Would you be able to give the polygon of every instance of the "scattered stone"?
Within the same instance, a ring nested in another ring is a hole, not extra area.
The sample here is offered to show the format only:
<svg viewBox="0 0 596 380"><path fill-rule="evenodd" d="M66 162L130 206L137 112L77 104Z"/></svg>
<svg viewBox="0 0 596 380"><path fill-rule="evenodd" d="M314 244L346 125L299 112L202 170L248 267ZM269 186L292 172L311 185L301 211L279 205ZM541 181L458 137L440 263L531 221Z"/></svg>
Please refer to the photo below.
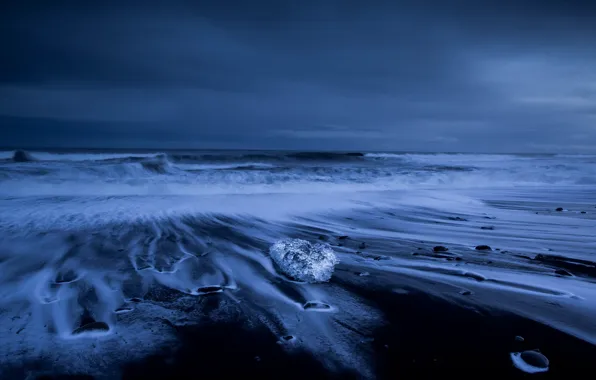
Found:
<svg viewBox="0 0 596 380"><path fill-rule="evenodd" d="M443 246L435 246L433 249L434 252L447 252L448 250L448 248Z"/></svg>
<svg viewBox="0 0 596 380"><path fill-rule="evenodd" d="M472 292L468 290L467 290L460 291L460 294L466 296L471 295L472 293Z"/></svg>
<svg viewBox="0 0 596 380"><path fill-rule="evenodd" d="M556 271L555 269L555 274L559 275L560 276L573 276L570 272L564 269L557 269Z"/></svg>
<svg viewBox="0 0 596 380"><path fill-rule="evenodd" d="M12 158L14 162L22 163L25 162L30 162L34 160L28 152L21 150L16 150L14 153Z"/></svg>
<svg viewBox="0 0 596 380"><path fill-rule="evenodd" d="M306 303L305 303L303 307L306 310L330 310L331 306L327 304L320 302L314 301L310 301Z"/></svg>
<svg viewBox="0 0 596 380"><path fill-rule="evenodd" d="M349 236L345 235L341 235L343 236L339 236L338 239L341 240L345 240L349 238Z"/></svg>
<svg viewBox="0 0 596 380"><path fill-rule="evenodd" d="M106 323L102 322L93 322L84 325L76 329L71 333L74 335L78 335L87 332L105 332L109 331L109 327Z"/></svg>
<svg viewBox="0 0 596 380"><path fill-rule="evenodd" d="M520 353L512 353L511 358L515 367L526 373L536 373L547 372L549 368L549 361L544 355L537 351L525 351Z"/></svg>
<svg viewBox="0 0 596 380"><path fill-rule="evenodd" d="M581 211L581 214L585 214L588 212L584 211Z"/></svg>
<svg viewBox="0 0 596 380"><path fill-rule="evenodd" d="M524 342L525 339L524 338L520 336L516 336L514 339L516 340L514 341L520 342Z"/></svg>
<svg viewBox="0 0 596 380"><path fill-rule="evenodd" d="M560 212L564 211L565 210L561 207L557 207L555 211Z"/></svg>
<svg viewBox="0 0 596 380"><path fill-rule="evenodd" d="M318 238L318 240L322 240L323 241L327 240L327 237L322 235L321 234Z"/></svg>
<svg viewBox="0 0 596 380"><path fill-rule="evenodd" d="M463 259L461 257L457 256L456 258L455 256L455 261L462 261Z"/></svg>
<svg viewBox="0 0 596 380"><path fill-rule="evenodd" d="M224 292L222 286L217 285L214 285L210 286L199 287L196 292L200 295L204 295L218 293Z"/></svg>
<svg viewBox="0 0 596 380"><path fill-rule="evenodd" d="M362 242L359 247L359 249L365 249L367 247L365 242Z"/></svg>
<svg viewBox="0 0 596 380"><path fill-rule="evenodd" d="M492 250L490 246L486 245L479 245L475 247L476 250L481 251L490 251Z"/></svg>
<svg viewBox="0 0 596 380"><path fill-rule="evenodd" d="M286 341L290 341L294 339L294 336L290 335L286 335L288 336L284 336L282 339Z"/></svg>
<svg viewBox="0 0 596 380"><path fill-rule="evenodd" d="M493 230L495 229L494 226L482 226L481 229L484 230Z"/></svg>
<svg viewBox="0 0 596 380"><path fill-rule="evenodd" d="M420 254L416 252L413 252L412 254L413 256L417 256Z"/></svg>

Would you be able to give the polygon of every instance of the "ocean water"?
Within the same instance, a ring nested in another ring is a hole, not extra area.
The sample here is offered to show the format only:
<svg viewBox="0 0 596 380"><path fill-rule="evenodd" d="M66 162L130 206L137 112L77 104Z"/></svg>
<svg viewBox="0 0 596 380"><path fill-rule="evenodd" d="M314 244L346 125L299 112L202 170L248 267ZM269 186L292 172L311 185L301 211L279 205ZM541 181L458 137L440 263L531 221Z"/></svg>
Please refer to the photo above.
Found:
<svg viewBox="0 0 596 380"><path fill-rule="evenodd" d="M197 325L206 320L224 323L243 317L250 328L264 328L279 339L280 350L311 352L330 373L346 368L364 377L375 377L375 355L364 347L363 339L384 322L385 314L347 284L357 280L359 287L385 286L402 295L417 291L463 307L487 307L526 318L592 345L596 344L596 155L528 155L341 153L247 151L174 151L152 152L80 151L28 152L17 157L13 151L0 152L0 320L0 377L50 373L86 373L100 379L119 376L121 363L138 360L178 344L174 327ZM489 245L491 250L477 250L478 245ZM439 244L448 251L432 251Z"/></svg>

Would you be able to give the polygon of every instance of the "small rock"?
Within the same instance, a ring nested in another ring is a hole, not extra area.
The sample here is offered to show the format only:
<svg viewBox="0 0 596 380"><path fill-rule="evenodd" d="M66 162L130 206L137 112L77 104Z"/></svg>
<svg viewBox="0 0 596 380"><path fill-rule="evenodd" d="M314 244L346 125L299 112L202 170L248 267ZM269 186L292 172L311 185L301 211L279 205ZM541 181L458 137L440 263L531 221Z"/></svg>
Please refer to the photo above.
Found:
<svg viewBox="0 0 596 380"><path fill-rule="evenodd" d="M328 239L324 236L322 235L321 235L318 237L318 240L322 240L323 241Z"/></svg>
<svg viewBox="0 0 596 380"><path fill-rule="evenodd" d="M345 235L341 236L339 236L338 239L341 240L345 240L349 238L349 236Z"/></svg>
<svg viewBox="0 0 596 380"><path fill-rule="evenodd" d="M443 246L435 246L433 249L434 252L447 252L448 250L449 249Z"/></svg>
<svg viewBox="0 0 596 380"><path fill-rule="evenodd" d="M467 221L467 219L459 217L450 217L447 219L454 221Z"/></svg>
<svg viewBox="0 0 596 380"><path fill-rule="evenodd" d="M25 151L21 150L16 150L13 155L13 161L16 162L20 163L33 161L33 159L29 153Z"/></svg>
<svg viewBox="0 0 596 380"><path fill-rule="evenodd" d="M524 342L525 339L524 338L520 336L516 336L514 339L516 340L514 341L520 342Z"/></svg>
<svg viewBox="0 0 596 380"><path fill-rule="evenodd" d="M87 332L104 332L109 331L109 327L106 323L102 322L93 322L84 325L76 329L71 334L76 335L81 334Z"/></svg>
<svg viewBox="0 0 596 380"><path fill-rule="evenodd" d="M364 242L362 242L359 247L359 249L365 249L366 247L366 243Z"/></svg>
<svg viewBox="0 0 596 380"><path fill-rule="evenodd" d="M585 214L588 212L584 211L581 211L581 214Z"/></svg>
<svg viewBox="0 0 596 380"><path fill-rule="evenodd" d="M484 230L493 230L495 229L494 226L482 226L481 229Z"/></svg>
<svg viewBox="0 0 596 380"><path fill-rule="evenodd" d="M521 359L528 364L534 367L539 368L543 368L545 369L549 367L549 361L544 355L537 351L525 351L521 353Z"/></svg>
<svg viewBox="0 0 596 380"><path fill-rule="evenodd" d="M547 372L549 369L549 362L547 358L539 352L535 351L525 351L521 353L511 353L510 356L514 366L518 369L526 373L532 374L539 373Z"/></svg>
<svg viewBox="0 0 596 380"><path fill-rule="evenodd" d="M286 341L290 341L294 339L294 336L290 335L286 335L288 336L284 336L282 339Z"/></svg>
<svg viewBox="0 0 596 380"><path fill-rule="evenodd" d="M310 301L306 303L305 303L303 307L306 310L330 310L331 306L327 304L320 302L314 301Z"/></svg>
<svg viewBox="0 0 596 380"><path fill-rule="evenodd" d="M416 252L413 252L412 254L413 256L417 256L420 254Z"/></svg>
<svg viewBox="0 0 596 380"><path fill-rule="evenodd" d="M571 273L564 269L557 269L556 271L555 269L555 274L562 276L574 276Z"/></svg>
<svg viewBox="0 0 596 380"><path fill-rule="evenodd" d="M459 257L455 257L455 261L462 261L463 259L462 258L458 256Z"/></svg>
<svg viewBox="0 0 596 380"><path fill-rule="evenodd" d="M217 285L212 285L214 286L206 286L198 288L197 291L200 295L204 295L218 293L224 292L222 287Z"/></svg>
<svg viewBox="0 0 596 380"><path fill-rule="evenodd" d="M468 290L467 290L460 291L460 294L466 296L471 295L472 293L472 292Z"/></svg>
<svg viewBox="0 0 596 380"><path fill-rule="evenodd" d="M368 272L358 272L357 275L363 277L368 276L371 274Z"/></svg>
<svg viewBox="0 0 596 380"><path fill-rule="evenodd" d="M560 212L564 211L565 210L561 207L557 207L555 211Z"/></svg>
<svg viewBox="0 0 596 380"><path fill-rule="evenodd" d="M492 250L490 246L486 245L479 245L475 247L476 250L481 251L490 251Z"/></svg>

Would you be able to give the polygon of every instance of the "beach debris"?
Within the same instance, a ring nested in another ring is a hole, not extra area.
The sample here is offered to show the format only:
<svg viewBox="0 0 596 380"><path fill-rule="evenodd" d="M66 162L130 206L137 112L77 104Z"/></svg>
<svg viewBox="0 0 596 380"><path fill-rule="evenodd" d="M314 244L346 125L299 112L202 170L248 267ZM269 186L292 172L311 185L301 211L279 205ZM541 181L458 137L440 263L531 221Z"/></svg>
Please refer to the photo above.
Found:
<svg viewBox="0 0 596 380"><path fill-rule="evenodd" d="M441 246L435 246L433 249L434 252L447 252L449 249L447 247Z"/></svg>

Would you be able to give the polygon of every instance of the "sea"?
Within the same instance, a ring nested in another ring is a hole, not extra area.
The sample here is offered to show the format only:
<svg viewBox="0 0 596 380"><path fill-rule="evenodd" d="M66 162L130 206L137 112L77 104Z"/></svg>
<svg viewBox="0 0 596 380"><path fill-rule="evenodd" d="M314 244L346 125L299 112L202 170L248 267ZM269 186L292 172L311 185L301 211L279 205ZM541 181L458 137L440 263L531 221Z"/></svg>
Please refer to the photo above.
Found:
<svg viewBox="0 0 596 380"><path fill-rule="evenodd" d="M416 378L449 374L479 376L488 373L515 378L535 373L556 378L596 367L596 155L453 154L434 153L167 150L58 150L0 151L0 379L218 378L238 375L271 378Z"/></svg>

